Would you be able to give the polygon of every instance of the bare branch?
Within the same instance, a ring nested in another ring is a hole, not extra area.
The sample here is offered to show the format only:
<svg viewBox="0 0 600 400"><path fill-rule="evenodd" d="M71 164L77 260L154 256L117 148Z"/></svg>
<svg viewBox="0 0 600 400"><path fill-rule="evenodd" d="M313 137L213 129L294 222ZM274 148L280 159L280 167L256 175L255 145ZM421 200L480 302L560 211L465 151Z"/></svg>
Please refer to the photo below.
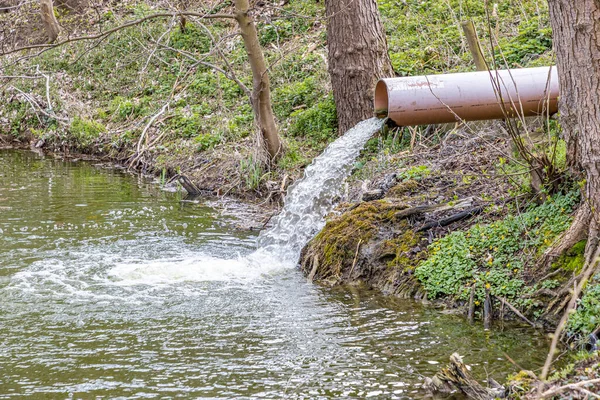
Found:
<svg viewBox="0 0 600 400"><path fill-rule="evenodd" d="M600 383L600 379L591 379L593 380L588 380L576 383L569 384L543 392L540 396L541 399L545 399L550 398L559 394L567 390L580 390L585 394L593 398L600 398L600 396L596 395L589 391L585 390L584 386L589 385L593 385L597 383Z"/></svg>
<svg viewBox="0 0 600 400"><path fill-rule="evenodd" d="M150 20L162 18L174 18L181 15L198 17L204 19L235 19L235 16L231 14L204 14L185 11L187 12L156 13L118 26L106 31L93 35L80 36L66 39L54 44L41 44L24 46L4 52L0 53L0 56L6 55L26 50L35 49L42 49L42 52L38 53L38 55L45 51L73 42L100 39L107 37L118 31L122 30L129 27L135 26Z"/></svg>
<svg viewBox="0 0 600 400"><path fill-rule="evenodd" d="M28 4L34 3L36 1L28 1L26 2L20 3L16 5L12 6L2 7L0 7L0 11L8 11L10 10L19 8Z"/></svg>
<svg viewBox="0 0 600 400"><path fill-rule="evenodd" d="M223 69L211 63L195 58L193 54L189 52L182 50L176 49L172 47L159 43L153 42L162 48L182 55L199 65L203 65L223 74L224 76L238 84L245 93L250 96L251 92L247 86L237 78L234 74Z"/></svg>

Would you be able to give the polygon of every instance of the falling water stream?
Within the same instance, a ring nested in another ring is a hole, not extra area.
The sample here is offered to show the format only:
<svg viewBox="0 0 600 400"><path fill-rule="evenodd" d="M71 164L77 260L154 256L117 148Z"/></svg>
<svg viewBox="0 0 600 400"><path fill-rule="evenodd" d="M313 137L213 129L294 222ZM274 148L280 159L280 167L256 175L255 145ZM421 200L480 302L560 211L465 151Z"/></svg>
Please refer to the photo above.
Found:
<svg viewBox="0 0 600 400"><path fill-rule="evenodd" d="M156 184L98 164L57 160L26 151L0 150L0 398L341 398L422 398L421 377L433 374L454 350L463 354L475 373L501 379L515 368L505 360L504 351L527 369L541 365L547 346L545 338L522 326L509 325L489 331L466 324L461 317L448 315L415 302L385 297L365 289L347 288L328 289L309 284L295 266L302 246L324 225L323 216L332 208L356 156L380 123L369 119L333 143L306 170L306 176L290 189L282 213L273 220L273 227L259 235L236 230L236 217L226 216L208 202L181 202L181 194L162 191Z"/></svg>

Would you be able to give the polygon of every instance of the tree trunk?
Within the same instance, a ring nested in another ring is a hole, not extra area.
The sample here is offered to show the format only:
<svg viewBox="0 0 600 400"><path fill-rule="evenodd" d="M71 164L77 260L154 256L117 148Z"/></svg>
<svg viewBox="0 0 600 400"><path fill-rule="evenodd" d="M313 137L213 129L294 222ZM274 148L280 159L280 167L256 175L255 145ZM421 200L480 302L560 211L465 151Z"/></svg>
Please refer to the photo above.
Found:
<svg viewBox="0 0 600 400"><path fill-rule="evenodd" d="M557 65L559 74L561 93L559 101L561 124L567 143L567 158L572 171L576 173L584 172L586 181L583 195L584 207L590 207L591 211L588 232L588 240L586 255L590 256L598 243L600 212L600 0L549 0L550 17L553 30L554 47L557 55ZM583 223L577 220L573 225ZM577 230L577 225L571 228Z"/></svg>
<svg viewBox="0 0 600 400"><path fill-rule="evenodd" d="M393 71L387 50L386 37L375 0L326 0L326 12L329 18L327 30L329 69L337 111L339 124L339 131L343 133L362 120L373 116L373 93L375 84L379 78L393 76Z"/></svg>
<svg viewBox="0 0 600 400"><path fill-rule="evenodd" d="M59 25L54 13L53 4L53 0L40 0L41 17L45 27L48 37L48 42L51 43L55 41L59 35L60 29Z"/></svg>
<svg viewBox="0 0 600 400"><path fill-rule="evenodd" d="M251 66L253 77L253 87L251 99L255 117L271 161L279 157L282 152L282 144L279 137L272 108L270 92L270 83L265 61L262 50L260 46L255 25L252 19L248 14L249 6L248 0L235 0L235 17L239 25Z"/></svg>

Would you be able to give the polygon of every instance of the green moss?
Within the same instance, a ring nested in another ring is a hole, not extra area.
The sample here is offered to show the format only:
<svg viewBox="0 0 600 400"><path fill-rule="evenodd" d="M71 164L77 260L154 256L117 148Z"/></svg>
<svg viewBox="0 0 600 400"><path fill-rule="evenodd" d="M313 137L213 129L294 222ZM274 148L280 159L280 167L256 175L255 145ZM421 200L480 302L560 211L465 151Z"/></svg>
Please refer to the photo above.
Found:
<svg viewBox="0 0 600 400"><path fill-rule="evenodd" d="M413 231L407 221L402 221L394 227L400 232L400 235L392 239L387 240L383 242L380 251L383 256L392 257L387 263L387 266L391 268L399 268L405 271L413 271L419 263L426 258L426 250L413 250L421 244L422 235Z"/></svg>
<svg viewBox="0 0 600 400"><path fill-rule="evenodd" d="M523 394L529 391L537 381L534 374L530 371L519 371L518 373L511 375L507 376L507 385L512 388L513 394ZM514 393L515 391L518 393Z"/></svg>
<svg viewBox="0 0 600 400"><path fill-rule="evenodd" d="M323 229L307 246L307 254L317 255L319 260L319 268L317 274L319 278L325 280L338 280L343 270L351 266L357 249L360 243L366 243L374 237L379 225L385 222L393 221L397 212L406 208L406 205L388 202L384 200L362 203L352 210L345 213L338 217L328 221Z"/></svg>
<svg viewBox="0 0 600 400"><path fill-rule="evenodd" d="M386 195L393 198L398 198L418 188L418 183L415 179L410 179L397 184L390 189Z"/></svg>
<svg viewBox="0 0 600 400"><path fill-rule="evenodd" d="M580 273L583 267L585 260L584 254L587 241L583 240L576 244L570 249L560 256L558 260L553 264L553 269L561 269L565 271L572 272L576 274Z"/></svg>

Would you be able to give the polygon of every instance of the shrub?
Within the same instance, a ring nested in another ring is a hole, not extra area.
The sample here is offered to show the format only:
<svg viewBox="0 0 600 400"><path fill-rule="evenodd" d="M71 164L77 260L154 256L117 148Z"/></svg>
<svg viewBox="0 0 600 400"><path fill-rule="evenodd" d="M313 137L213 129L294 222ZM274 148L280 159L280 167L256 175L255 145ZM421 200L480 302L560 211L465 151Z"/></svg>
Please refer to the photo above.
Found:
<svg viewBox="0 0 600 400"><path fill-rule="evenodd" d="M88 145L98 138L101 133L105 132L105 127L101 124L97 122L90 120L84 119L77 116L72 120L69 131L71 135L76 139L77 143L80 147L84 147Z"/></svg>

